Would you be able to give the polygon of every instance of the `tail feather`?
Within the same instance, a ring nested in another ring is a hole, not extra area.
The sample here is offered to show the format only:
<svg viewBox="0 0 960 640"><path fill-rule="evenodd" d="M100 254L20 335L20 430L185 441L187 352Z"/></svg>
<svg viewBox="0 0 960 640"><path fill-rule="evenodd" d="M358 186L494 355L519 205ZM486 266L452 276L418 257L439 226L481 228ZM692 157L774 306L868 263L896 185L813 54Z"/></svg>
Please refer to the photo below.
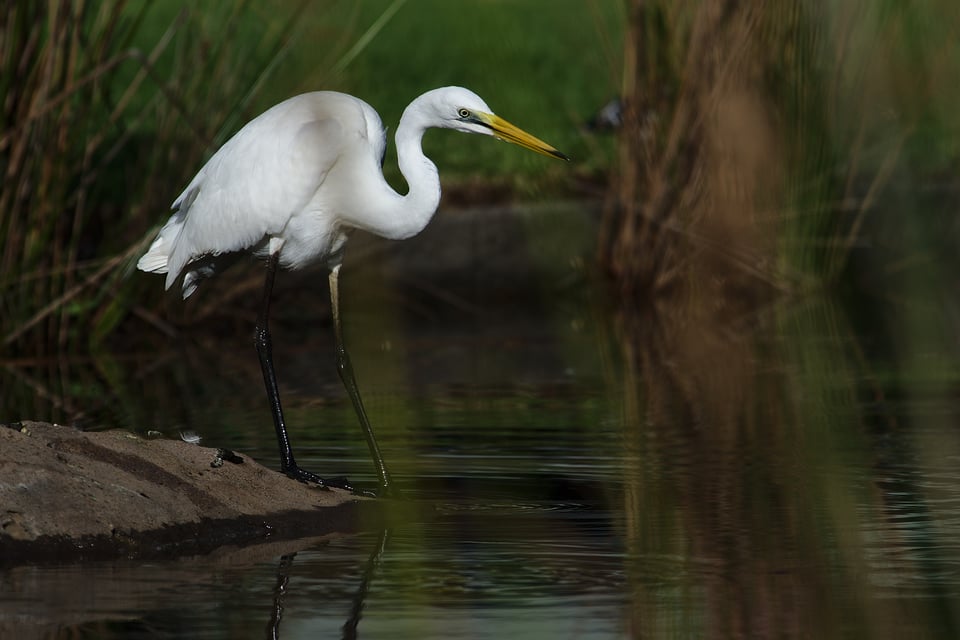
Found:
<svg viewBox="0 0 960 640"><path fill-rule="evenodd" d="M170 273L170 258L173 252L185 219L180 211L169 219L147 251L138 261L137 268L145 272L163 274L168 274L165 286L168 290L179 274L180 267L174 272Z"/></svg>
<svg viewBox="0 0 960 640"><path fill-rule="evenodd" d="M198 174L187 188L172 205L175 211L161 229L153 243L137 263L138 269L149 273L166 274L165 289L170 289L183 274L181 293L184 300L194 293L202 281L214 275L231 264L238 257L236 252L245 246L217 248L215 240L213 248L205 245L197 246L190 234L197 234L197 228L192 228L186 235L182 236L189 211L200 192L199 183L205 175L205 169ZM201 236L203 231L201 224Z"/></svg>
<svg viewBox="0 0 960 640"><path fill-rule="evenodd" d="M166 241L163 236L158 236L145 254L141 257L137 263L137 268L142 271L150 273L157 273L162 274L167 272L168 268L168 254L164 246Z"/></svg>

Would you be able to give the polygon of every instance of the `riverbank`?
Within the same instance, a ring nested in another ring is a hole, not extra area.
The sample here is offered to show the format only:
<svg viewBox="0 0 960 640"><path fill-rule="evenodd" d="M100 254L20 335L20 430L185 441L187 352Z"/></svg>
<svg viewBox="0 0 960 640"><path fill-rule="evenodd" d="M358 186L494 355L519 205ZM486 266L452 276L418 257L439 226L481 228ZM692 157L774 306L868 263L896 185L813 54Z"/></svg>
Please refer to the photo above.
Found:
<svg viewBox="0 0 960 640"><path fill-rule="evenodd" d="M240 545L360 530L373 516L373 502L339 489L328 490L294 481L257 463L248 456L165 438L148 439L123 430L87 432L47 423L26 421L0 426L0 567L28 563L121 557L136 558L168 557L207 552L224 545Z"/></svg>

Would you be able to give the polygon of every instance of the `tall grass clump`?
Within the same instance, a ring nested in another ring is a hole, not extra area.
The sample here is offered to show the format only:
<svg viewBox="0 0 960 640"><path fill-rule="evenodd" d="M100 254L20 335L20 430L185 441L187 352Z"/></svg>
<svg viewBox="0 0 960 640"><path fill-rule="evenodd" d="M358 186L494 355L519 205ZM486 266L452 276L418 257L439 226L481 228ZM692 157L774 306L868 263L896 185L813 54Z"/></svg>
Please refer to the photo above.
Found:
<svg viewBox="0 0 960 640"><path fill-rule="evenodd" d="M957 159L956 79L960 66L956 37L960 9L948 2L897 5L879 0L858 0L850 3L798 2L739 3L728 0L677 2L631 1L623 80L625 109L615 196L604 226L601 250L605 265L627 295L697 290L709 281L748 299L773 291L833 284L847 272L853 252L871 243L882 217L876 214L888 194L949 171Z"/></svg>
<svg viewBox="0 0 960 640"><path fill-rule="evenodd" d="M82 3L35 2L26 0L9 4L0 24L3 46L0 61L0 165L5 168L0 190L0 236L3 247L0 263L0 328L8 339L46 304L75 287L98 266L89 262L100 233L90 216L89 194L103 148L107 145L104 128L112 117L105 95L111 74L123 60L121 53L128 42L138 15L124 15L124 2ZM4 347L36 350L45 344L63 345L69 340L67 316L72 312L66 303L43 323L37 322L28 345L5 339Z"/></svg>
<svg viewBox="0 0 960 640"><path fill-rule="evenodd" d="M685 289L690 280L688 268L696 265L710 273L721 287L743 291L779 285L761 266L769 259L768 232L772 196L783 179L782 168L769 161L783 143L766 89L764 14L758 7L719 0L695 3L632 2L624 56L624 118L615 204L605 222L600 254L627 296L643 291L658 295Z"/></svg>
<svg viewBox="0 0 960 640"><path fill-rule="evenodd" d="M289 3L278 9L250 0L200 9L166 3L88 2L39 2L24 0L12 2L0 25L3 47L0 62L0 164L6 169L0 187L0 242L3 246L0 277L0 336L5 354L36 356L82 349L108 332L129 312L131 289L117 284L139 249L144 231L161 214L212 145L223 142L249 115L255 95L298 31L297 22L310 2Z"/></svg>

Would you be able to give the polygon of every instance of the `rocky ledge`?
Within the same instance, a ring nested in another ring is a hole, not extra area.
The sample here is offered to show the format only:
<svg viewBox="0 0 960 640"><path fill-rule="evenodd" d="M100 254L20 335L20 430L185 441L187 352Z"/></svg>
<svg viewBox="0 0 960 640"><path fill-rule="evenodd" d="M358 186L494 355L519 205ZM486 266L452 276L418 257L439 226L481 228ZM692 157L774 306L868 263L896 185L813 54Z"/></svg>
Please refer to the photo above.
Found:
<svg viewBox="0 0 960 640"><path fill-rule="evenodd" d="M247 456L168 439L147 439L126 431L83 432L53 424L25 421L0 426L0 566L118 557L147 558L204 553L227 544L238 545L347 532L378 526L376 503L345 491L300 484L259 464Z"/></svg>

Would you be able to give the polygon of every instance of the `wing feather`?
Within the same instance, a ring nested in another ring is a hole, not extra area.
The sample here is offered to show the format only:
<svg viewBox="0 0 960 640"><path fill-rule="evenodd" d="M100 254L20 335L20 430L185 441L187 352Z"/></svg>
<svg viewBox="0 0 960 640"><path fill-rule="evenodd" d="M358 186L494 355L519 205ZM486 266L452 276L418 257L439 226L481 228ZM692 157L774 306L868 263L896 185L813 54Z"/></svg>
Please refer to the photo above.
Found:
<svg viewBox="0 0 960 640"><path fill-rule="evenodd" d="M175 281L186 265L204 257L251 249L268 237L281 234L289 219L307 205L321 185L340 152L344 137L344 126L338 117L303 108L305 103L287 101L252 121L215 153L173 205L179 208L177 225L168 224L161 233L161 250L167 250L167 287ZM146 267L155 264L157 260L148 260Z"/></svg>
<svg viewBox="0 0 960 640"><path fill-rule="evenodd" d="M184 284L184 293L193 292L198 281L213 274L221 261L210 258L246 250L261 250L269 239L274 239L274 246L282 246L287 239L283 234L292 218L312 207L322 206L323 199L317 197L331 168L361 140L379 157L385 149L385 135L376 112L357 98L333 92L315 92L297 96L275 106L248 123L212 156L172 204L174 212L137 266L144 271L166 273L167 289L187 270L189 277ZM316 245L307 254L320 257L332 247L321 246L335 234L329 229L318 228L308 234ZM311 218L311 224L335 225L334 216ZM304 221L300 221L298 231L303 234Z"/></svg>

